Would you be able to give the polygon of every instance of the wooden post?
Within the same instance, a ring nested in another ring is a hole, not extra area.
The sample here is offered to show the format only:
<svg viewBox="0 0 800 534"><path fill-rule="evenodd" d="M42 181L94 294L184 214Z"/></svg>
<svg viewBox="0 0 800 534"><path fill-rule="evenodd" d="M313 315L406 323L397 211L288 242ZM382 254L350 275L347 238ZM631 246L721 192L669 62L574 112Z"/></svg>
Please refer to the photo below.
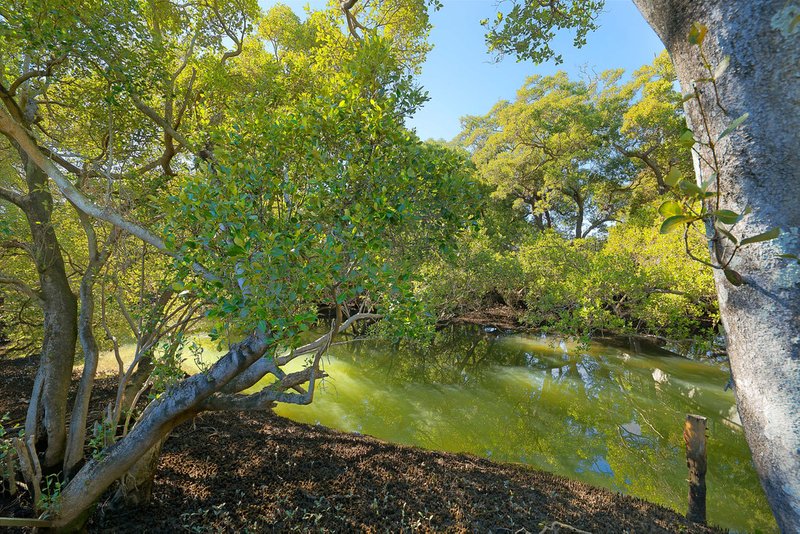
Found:
<svg viewBox="0 0 800 534"><path fill-rule="evenodd" d="M701 416L688 414L684 428L684 439L686 446L687 463L689 478L688 507L687 518L692 522L706 524L706 487L705 478L707 467L706 444L706 437L707 419Z"/></svg>

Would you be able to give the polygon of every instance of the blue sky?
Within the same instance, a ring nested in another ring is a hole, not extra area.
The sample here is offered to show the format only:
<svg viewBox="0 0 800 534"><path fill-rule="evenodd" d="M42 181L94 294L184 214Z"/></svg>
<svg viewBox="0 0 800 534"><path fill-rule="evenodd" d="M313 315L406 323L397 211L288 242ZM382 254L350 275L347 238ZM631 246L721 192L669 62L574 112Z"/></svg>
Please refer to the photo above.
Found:
<svg viewBox="0 0 800 534"><path fill-rule="evenodd" d="M478 22L484 18L493 18L497 11L495 0L441 0L445 7L431 14L433 28L430 39L434 47L423 67L419 82L429 92L430 100L410 121L409 126L414 127L422 139L451 139L460 131L460 116L485 114L499 99L513 99L517 90L529 76L536 74L547 75L563 69L575 77L614 68L623 68L628 73L649 62L663 49L663 45L638 12L630 0L607 0L604 12L599 19L600 28L588 36L588 44L580 50L573 49L571 35L566 31L556 37L552 48L563 56L563 63L557 66L550 62L537 66L529 62L517 63L514 57L507 57L497 64L487 52L484 40L485 29ZM307 3L313 8L324 7L325 1L282 0L300 14ZM262 0L261 5L265 8L274 3Z"/></svg>

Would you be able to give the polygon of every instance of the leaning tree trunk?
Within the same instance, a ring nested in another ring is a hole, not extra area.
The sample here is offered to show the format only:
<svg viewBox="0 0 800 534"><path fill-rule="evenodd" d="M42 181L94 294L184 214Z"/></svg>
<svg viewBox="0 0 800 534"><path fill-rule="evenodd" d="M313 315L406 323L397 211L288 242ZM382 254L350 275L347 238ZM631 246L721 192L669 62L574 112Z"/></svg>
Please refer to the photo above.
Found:
<svg viewBox="0 0 800 534"><path fill-rule="evenodd" d="M112 504L119 507L138 506L151 502L153 485L162 447L169 434L165 434L162 438L141 457L121 478L113 499Z"/></svg>
<svg viewBox="0 0 800 534"><path fill-rule="evenodd" d="M734 118L750 113L744 125L718 143L722 208L742 213L748 204L754 211L735 227L736 235L748 237L778 226L783 231L777 240L749 245L741 249L731 267L743 275L746 284L735 288L718 270L715 275L722 320L728 336L728 347L739 412L757 471L780 528L786 532L800 532L800 316L800 270L796 262L778 258L780 254L800 253L800 26L791 22L800 12L796 4L782 0L738 1L634 0L639 9L664 42L672 58L684 93L692 92L692 81L706 76L696 48L686 40L693 22L697 21L709 28L702 48L714 66L730 55L730 66L717 83L726 114L714 106L713 93L703 90L701 100L704 109L712 111L707 119L714 140ZM705 130L697 104L689 101L686 106L689 121L696 133ZM700 162L698 171L707 178L710 170Z"/></svg>
<svg viewBox="0 0 800 534"><path fill-rule="evenodd" d="M43 428L46 436L37 436L38 445L45 443L43 466L45 471L59 470L65 449L67 400L74 360L77 335L77 300L70 287L61 251L51 218L53 206L53 200L49 192L49 180L41 169L28 160L26 154L20 151L24 162L29 193L26 198L24 210L31 232L42 300L43 314L43 341L39 366L42 383L41 394L38 398L39 405L31 408L28 413L37 420L26 422L26 428ZM31 402L36 402L37 398L32 397Z"/></svg>

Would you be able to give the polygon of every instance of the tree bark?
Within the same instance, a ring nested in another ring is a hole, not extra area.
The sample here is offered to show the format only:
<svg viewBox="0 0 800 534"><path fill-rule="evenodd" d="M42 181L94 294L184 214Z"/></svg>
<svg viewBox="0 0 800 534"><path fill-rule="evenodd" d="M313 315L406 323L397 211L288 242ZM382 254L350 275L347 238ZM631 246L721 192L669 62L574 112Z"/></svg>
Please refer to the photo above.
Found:
<svg viewBox="0 0 800 534"><path fill-rule="evenodd" d="M29 410L29 415L37 418L41 416L45 436L37 436L40 442L46 440L42 465L45 472L57 470L64 456L66 435L66 415L67 399L74 360L77 335L77 300L70 287L57 237L51 220L53 205L47 175L20 151L25 167L28 192L23 210L29 225L35 249L35 262L39 277L43 314L43 339L40 364L42 383L40 405ZM26 428L39 428L39 421L26 421Z"/></svg>
<svg viewBox="0 0 800 534"><path fill-rule="evenodd" d="M152 497L152 489L162 447L168 436L167 434L145 453L140 458L121 479L112 501L114 506L139 506L150 502Z"/></svg>
<svg viewBox="0 0 800 534"><path fill-rule="evenodd" d="M75 397L67 438L63 470L65 478L70 478L84 458L83 454L89 406L99 359L99 350L94 331L94 312L95 306L93 290L99 271L111 253L111 247L120 235L120 231L114 227L102 250L98 249L96 235L91 223L84 214L78 213L87 235L89 255L89 263L81 281L79 292L81 304L78 325L78 334L84 357L84 366Z"/></svg>
<svg viewBox="0 0 800 534"><path fill-rule="evenodd" d="M584 210L583 201L580 196L576 194L573 198L575 200L577 209L576 214L575 230L574 235L575 239L580 239L583 233L582 228L583 230Z"/></svg>
<svg viewBox="0 0 800 534"><path fill-rule="evenodd" d="M200 405L263 355L270 346L269 336L264 333L254 333L242 342L232 347L228 353L213 365L207 372L194 375L182 381L148 406L129 434L103 451L103 457L96 459L90 459L61 491L61 513L56 522L56 527L72 525L82 512L89 508L109 486L127 472L144 456L156 446L178 425L200 411Z"/></svg>
<svg viewBox="0 0 800 534"><path fill-rule="evenodd" d="M709 28L702 48L712 64L717 66L727 54L731 65L717 82L722 103L728 114L715 108L712 92L701 91L702 108L712 111L707 118L714 141L731 121L746 112L750 115L743 125L718 143L717 150L722 159L720 168L721 208L742 213L748 204L754 211L734 228L738 236L753 236L773 227L783 228L780 238L743 247L730 267L742 274L746 283L739 287L732 286L718 269L714 273L723 325L727 333L731 368L736 387L737 405L756 468L780 528L785 532L800 532L800 317L800 269L796 263L777 257L781 254L797 254L800 250L800 81L797 68L800 63L800 26L790 24L798 6L779 0L765 0L741 2L673 0L633 0L664 43L671 56L684 94L692 91L692 81L705 76L696 47L686 41L692 23L700 22ZM696 133L705 130L697 104L690 101L686 105L688 119ZM700 161L696 166L698 178L710 176L709 168Z"/></svg>

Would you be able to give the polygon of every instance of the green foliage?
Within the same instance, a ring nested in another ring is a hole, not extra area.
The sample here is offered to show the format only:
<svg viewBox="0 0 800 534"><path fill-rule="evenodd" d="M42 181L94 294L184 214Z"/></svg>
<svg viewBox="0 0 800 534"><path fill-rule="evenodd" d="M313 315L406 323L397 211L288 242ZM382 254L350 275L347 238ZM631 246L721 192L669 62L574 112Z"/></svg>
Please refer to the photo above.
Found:
<svg viewBox="0 0 800 534"><path fill-rule="evenodd" d="M591 333L602 332L637 333L676 340L687 339L712 325L716 312L710 271L697 264L687 264L682 257L682 241L677 237L659 235L655 227L629 224L612 227L606 241L586 240L568 242L551 234L520 251L529 286L527 298L529 320L557 331Z"/></svg>
<svg viewBox="0 0 800 534"><path fill-rule="evenodd" d="M630 82L622 84L620 71L609 71L590 81L572 81L564 74L529 78L514 102L500 101L486 116L463 118L464 130L456 140L470 152L484 186L491 190L491 199L485 204L481 231L463 233L455 256L431 262L423 270L425 281L417 290L444 318L477 309L498 300L521 311L528 325L580 337L597 333L640 334L675 340L709 336L716 323L717 312L709 269L682 261L686 242L695 247L703 243L701 235L684 236L666 231L681 228L689 217L679 199L663 202L658 194L673 188L701 199L707 192L681 177L691 172L691 164L679 135L685 130L681 98L674 88L675 76L666 53L635 72ZM509 219L528 228L520 232ZM721 211L722 219L732 215Z"/></svg>
<svg viewBox="0 0 800 534"><path fill-rule="evenodd" d="M183 181L179 192L166 202L168 244L180 253L182 277L187 288L211 303L208 315L218 322L217 331L263 329L290 346L315 322L319 303L341 304L356 299L368 299L391 316L406 316L404 323L424 318L402 309L411 294L409 272L413 258L449 245L452 235L469 220L476 192L464 157L452 150L422 143L403 126L403 118L423 100L392 56L390 42L377 36L366 41L320 91L280 110L271 108L258 99L243 100L234 127L214 130L214 164ZM188 277L193 264L199 264L214 273L213 281Z"/></svg>
<svg viewBox="0 0 800 534"><path fill-rule="evenodd" d="M24 432L20 427L19 423L9 428L8 424L10 420L9 413L4 413L0 418L0 479L5 480L12 480L17 468L18 463L12 440L12 432L16 431L18 437L22 437ZM12 492L16 490L12 489Z"/></svg>
<svg viewBox="0 0 800 534"><path fill-rule="evenodd" d="M42 492L36 508L41 512L41 517L46 518L53 517L57 517L61 508L61 495L62 483L57 474L50 474L45 478L45 482L42 488Z"/></svg>
<svg viewBox="0 0 800 534"><path fill-rule="evenodd" d="M548 77L533 76L520 89L514 102L500 101L485 117L467 117L461 120L464 128L457 140L470 150L482 180L496 187L494 195L501 198L512 197L538 228L555 227L566 235L584 237L593 231L601 229L616 217L629 195L628 185L632 182L637 170L616 147L622 126L624 105L632 97L618 87L620 71L607 71L591 82L571 81L563 71Z"/></svg>
<svg viewBox="0 0 800 534"><path fill-rule="evenodd" d="M107 447L114 443L116 429L114 424L110 421L104 419L100 421L96 421L92 427L92 435L88 440L87 444L93 459L98 460L103 458Z"/></svg>
<svg viewBox="0 0 800 534"><path fill-rule="evenodd" d="M461 233L459 238L460 246L451 256L428 262L420 271L421 279L417 287L419 298L435 309L439 318L446 319L489 305L492 295L499 297L504 302L512 305L520 303L526 282L520 267L518 254L511 250L498 250L494 235L484 229Z"/></svg>
<svg viewBox="0 0 800 534"><path fill-rule="evenodd" d="M563 0L547 2L541 2L537 0L513 0L511 9L507 13L499 12L494 20L484 19L481 24L488 27L486 41L490 51L495 51L499 54L514 54L518 61L531 60L535 63L542 63L552 59L557 64L562 63L562 56L558 54L549 46L557 30L568 29L575 31L574 46L579 48L586 44L586 35L597 28L596 19L604 6L606 0Z"/></svg>

